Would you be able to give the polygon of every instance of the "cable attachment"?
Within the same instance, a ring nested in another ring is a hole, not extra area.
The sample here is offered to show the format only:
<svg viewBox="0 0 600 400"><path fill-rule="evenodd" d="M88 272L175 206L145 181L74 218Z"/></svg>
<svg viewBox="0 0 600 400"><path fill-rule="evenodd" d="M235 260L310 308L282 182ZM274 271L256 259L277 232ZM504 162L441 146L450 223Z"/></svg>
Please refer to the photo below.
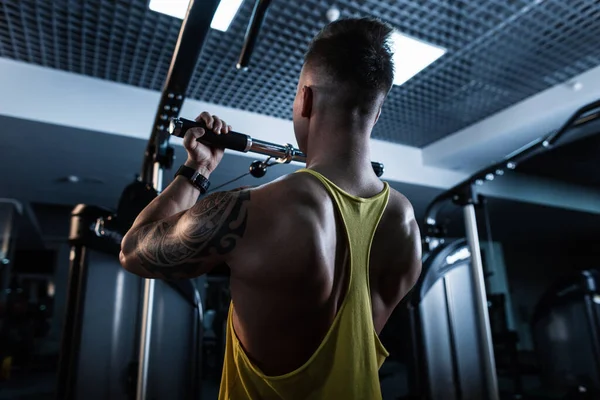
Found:
<svg viewBox="0 0 600 400"><path fill-rule="evenodd" d="M277 158L269 157L264 161L255 160L250 166L249 171L252 176L258 178L262 178L266 173L268 167L275 165L287 163L290 161L286 161L289 157L293 157L293 154L290 156L291 153L286 151L286 156L283 158Z"/></svg>
<svg viewBox="0 0 600 400"><path fill-rule="evenodd" d="M252 176L256 178L260 178L266 175L268 165L265 162L257 160L253 162L252 162L249 168L249 171Z"/></svg>

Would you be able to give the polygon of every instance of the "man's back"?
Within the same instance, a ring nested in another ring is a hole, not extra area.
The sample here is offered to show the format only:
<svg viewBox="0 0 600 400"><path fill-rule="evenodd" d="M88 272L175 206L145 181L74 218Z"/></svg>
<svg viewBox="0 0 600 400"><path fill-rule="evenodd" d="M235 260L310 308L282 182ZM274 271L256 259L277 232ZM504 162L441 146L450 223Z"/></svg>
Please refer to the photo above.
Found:
<svg viewBox="0 0 600 400"><path fill-rule="evenodd" d="M359 338L336 339L329 336L364 335L377 348L367 349L368 343L364 343L366 357L375 357L377 352L387 355L376 337L396 305L413 284L419 272L413 265L419 265L418 256L418 231L410 205L405 198L376 179L359 184L346 184L339 180L342 189L322 175L305 171L285 178L259 190L257 203L274 206L249 210L247 238L257 235L269 235L268 243L261 239L262 247L252 247L252 240L245 240L236 253L244 256L230 261L231 270L232 316L228 353L233 357L232 346L239 345L243 362L225 359L224 379L245 379L236 376L244 373L234 369L249 368L258 380L284 375L293 377L296 389L303 384L301 374L310 374L310 369L324 369L319 358L332 358L335 354L316 354L338 351L328 347L328 342L338 339L337 347L345 346L339 343ZM355 319L354 332L333 332L341 322L336 320L343 305L348 318ZM336 385L348 386L349 382L316 382L308 377L311 386ZM377 379L378 360L371 368L376 375L362 378L378 386ZM270 231L250 231L261 226L275 227ZM360 365L344 365L348 371L365 367ZM245 380L242 386L262 385ZM224 382L223 388L235 386L232 382ZM408 237L415 237L416 243L407 242ZM359 353L351 348L337 350ZM327 368L341 368L330 364ZM364 327L360 333L361 320Z"/></svg>

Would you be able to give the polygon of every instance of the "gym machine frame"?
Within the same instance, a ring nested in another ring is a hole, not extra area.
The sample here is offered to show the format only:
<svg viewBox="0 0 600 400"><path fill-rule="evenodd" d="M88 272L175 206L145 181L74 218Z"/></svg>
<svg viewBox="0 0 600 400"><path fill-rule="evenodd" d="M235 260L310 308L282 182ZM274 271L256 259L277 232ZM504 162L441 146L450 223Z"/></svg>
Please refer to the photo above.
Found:
<svg viewBox="0 0 600 400"><path fill-rule="evenodd" d="M150 186L159 194L163 188L163 171L172 167L174 159L174 150L169 144L169 138L171 133L183 136L186 129L198 123L177 118L184 100L186 91L193 74L204 43L209 33L210 25L220 0L191 0L181 28L166 81L164 85L149 141L146 150L139 182ZM288 163L294 161L305 162L306 156L289 144L283 146L251 138L247 135L232 133L223 136L213 135L208 130L203 141L206 143L244 152L250 151L276 158L275 163ZM139 365L136 398L142 400L146 398L152 315L154 306L154 280L145 279L140 342ZM246 33L240 57L236 66L238 70L246 70L260 30L271 0L256 0ZM262 171L263 175L266 168L272 165L267 162L256 162L250 167ZM381 176L385 170L382 164L374 162L372 165L377 176ZM242 147L235 144L243 143ZM263 176L259 174L253 176Z"/></svg>
<svg viewBox="0 0 600 400"><path fill-rule="evenodd" d="M445 227L437 221L438 214L445 203L450 200L463 208L463 213L465 220L466 237L472 260L471 274L473 279L479 324L479 330L478 334L484 356L486 386L491 400L498 400L499 396L494 356L485 285L485 280L481 255L476 214L476 206L480 205L483 199L478 193L477 187L482 185L487 181L492 181L495 177L504 175L506 169L514 170L518 164L538 154L554 148L556 144L570 129L600 118L600 99L577 110L559 130L547 136L538 139L510 154L500 161L477 172L467 179L435 198L428 207L425 214L426 234L426 245L429 251L436 247L438 242L437 238L443 237L445 233Z"/></svg>
<svg viewBox="0 0 600 400"><path fill-rule="evenodd" d="M201 50L209 32L210 26L220 0L191 0L185 17L182 24L172 60L163 89L150 138L147 145L140 178L141 182L148 184L159 194L163 188L163 173L165 169L171 169L174 159L174 150L169 144L169 135L167 131L167 124L170 119L177 116L182 106L185 94L194 71ZM144 279L142 318L139 346L139 361L136 392L136 400L143 400L147 398L149 360L154 303L155 283L154 279Z"/></svg>

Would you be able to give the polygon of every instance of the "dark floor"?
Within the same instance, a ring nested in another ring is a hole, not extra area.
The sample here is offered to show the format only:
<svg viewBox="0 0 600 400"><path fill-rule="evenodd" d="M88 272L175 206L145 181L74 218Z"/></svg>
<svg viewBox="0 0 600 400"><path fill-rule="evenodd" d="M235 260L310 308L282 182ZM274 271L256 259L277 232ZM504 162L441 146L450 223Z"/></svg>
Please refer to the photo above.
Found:
<svg viewBox="0 0 600 400"><path fill-rule="evenodd" d="M55 391L56 377L54 373L40 372L21 373L17 372L11 374L11 379L6 382L0 382L0 400L38 400L55 399Z"/></svg>
<svg viewBox="0 0 600 400"><path fill-rule="evenodd" d="M11 376L10 381L0 383L0 400L55 400L55 391L56 377L54 373L16 370ZM383 400L396 400L408 395L408 386L406 366L398 362L387 361L381 369L381 386ZM571 395L552 393L540 389L540 380L535 375L523 375L522 382L524 391L528 395L521 397L515 397L511 395L503 395L502 399L558 400L569 399L598 399L594 397ZM202 381L202 400L214 400L218 399L219 385L216 379ZM511 382L501 378L499 384L501 392L512 391Z"/></svg>
<svg viewBox="0 0 600 400"><path fill-rule="evenodd" d="M394 400L404 396L408 395L408 387L406 366L400 363L392 361L386 361L380 370L381 380L381 387L383 400Z"/></svg>
<svg viewBox="0 0 600 400"><path fill-rule="evenodd" d="M0 400L37 400L56 399L54 394L56 379L55 375L50 373L35 373L28 376L19 377L12 375L10 382L0 382ZM400 364L386 365L385 367L388 373L381 383L382 388L383 400L394 400L407 393L407 385L404 367ZM215 400L218 398L219 386L217 382L213 381L204 381L202 385L202 400Z"/></svg>

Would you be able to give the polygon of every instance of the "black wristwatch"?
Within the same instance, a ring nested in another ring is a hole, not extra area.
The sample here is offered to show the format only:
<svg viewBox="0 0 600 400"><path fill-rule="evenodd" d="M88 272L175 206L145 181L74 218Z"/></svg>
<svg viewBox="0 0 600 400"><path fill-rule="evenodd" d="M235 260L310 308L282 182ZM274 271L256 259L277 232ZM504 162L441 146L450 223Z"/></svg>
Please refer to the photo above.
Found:
<svg viewBox="0 0 600 400"><path fill-rule="evenodd" d="M208 179L200 174L193 168L183 165L177 170L175 177L180 175L188 179L193 186L200 190L201 194L205 194L210 186L210 183Z"/></svg>

